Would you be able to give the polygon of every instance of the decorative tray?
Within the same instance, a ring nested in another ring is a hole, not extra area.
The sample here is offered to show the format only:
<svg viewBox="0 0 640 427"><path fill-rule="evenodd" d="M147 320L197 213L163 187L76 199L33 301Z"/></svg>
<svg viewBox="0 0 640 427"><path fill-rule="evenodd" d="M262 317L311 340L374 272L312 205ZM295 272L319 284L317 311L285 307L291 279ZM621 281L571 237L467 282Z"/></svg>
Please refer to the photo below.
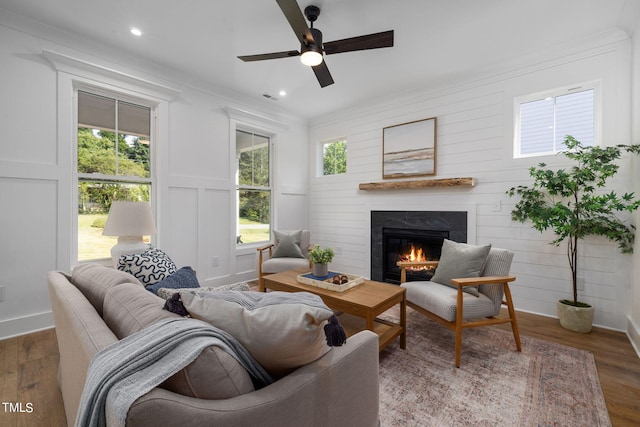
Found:
<svg viewBox="0 0 640 427"><path fill-rule="evenodd" d="M361 276L357 276L343 273L331 272L326 276L322 277L318 276L314 276L311 272L308 273L297 275L297 282L304 284L314 286L338 292L343 292L364 282L364 278ZM337 284L333 282L335 276L341 277L346 276L347 280L345 283Z"/></svg>

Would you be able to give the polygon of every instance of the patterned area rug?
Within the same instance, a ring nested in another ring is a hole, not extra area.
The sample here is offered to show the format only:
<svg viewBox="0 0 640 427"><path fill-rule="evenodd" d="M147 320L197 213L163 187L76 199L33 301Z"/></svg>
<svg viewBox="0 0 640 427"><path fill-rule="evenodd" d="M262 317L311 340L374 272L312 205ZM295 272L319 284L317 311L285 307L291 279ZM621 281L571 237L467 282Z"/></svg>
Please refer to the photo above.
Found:
<svg viewBox="0 0 640 427"><path fill-rule="evenodd" d="M461 368L454 367L454 333L408 308L407 313L407 350L401 350L397 340L380 353L380 415L382 427L403 426L607 426L611 425L601 389L592 353L585 351L521 335L522 352L517 352L512 333L492 327L473 328L464 331ZM386 312L387 316L395 317L393 312Z"/></svg>

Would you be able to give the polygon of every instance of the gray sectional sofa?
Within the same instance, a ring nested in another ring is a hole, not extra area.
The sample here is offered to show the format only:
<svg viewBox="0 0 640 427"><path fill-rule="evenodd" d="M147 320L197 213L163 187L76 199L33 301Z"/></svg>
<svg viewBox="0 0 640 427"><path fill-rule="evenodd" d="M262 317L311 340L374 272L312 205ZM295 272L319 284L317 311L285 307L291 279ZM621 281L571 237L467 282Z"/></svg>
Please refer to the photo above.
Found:
<svg viewBox="0 0 640 427"><path fill-rule="evenodd" d="M378 425L379 392L378 387L378 337L368 330L349 337L345 345L333 348L317 360L299 368L268 386L256 390L248 374L236 360L217 347L207 347L195 361L134 402L127 415L127 426L179 426L319 426L369 427ZM49 272L48 283L60 355L58 379L69 427L74 424L89 364L95 354L107 346L162 319L178 316L163 309L164 300L148 291L132 276L123 272L96 264L84 264L75 268L71 275L60 272Z"/></svg>

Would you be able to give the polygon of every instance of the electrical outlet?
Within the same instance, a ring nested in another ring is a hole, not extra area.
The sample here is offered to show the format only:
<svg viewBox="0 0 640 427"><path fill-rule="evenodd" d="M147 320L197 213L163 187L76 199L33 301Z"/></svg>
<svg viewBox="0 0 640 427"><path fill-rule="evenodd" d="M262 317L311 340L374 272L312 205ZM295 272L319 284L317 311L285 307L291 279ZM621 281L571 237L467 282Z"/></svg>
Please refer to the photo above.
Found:
<svg viewBox="0 0 640 427"><path fill-rule="evenodd" d="M497 200L492 202L492 209L494 212L498 212L501 211L501 201L499 200Z"/></svg>
<svg viewBox="0 0 640 427"><path fill-rule="evenodd" d="M5 300L5 286L0 286L0 302Z"/></svg>
<svg viewBox="0 0 640 427"><path fill-rule="evenodd" d="M340 247L335 247L334 250L335 255L342 255L342 248Z"/></svg>
<svg viewBox="0 0 640 427"><path fill-rule="evenodd" d="M219 257L217 256L212 256L211 259L211 267L218 267L219 265Z"/></svg>
<svg viewBox="0 0 640 427"><path fill-rule="evenodd" d="M576 283L576 287L578 291L584 291L585 289L585 279L581 277L578 277Z"/></svg>

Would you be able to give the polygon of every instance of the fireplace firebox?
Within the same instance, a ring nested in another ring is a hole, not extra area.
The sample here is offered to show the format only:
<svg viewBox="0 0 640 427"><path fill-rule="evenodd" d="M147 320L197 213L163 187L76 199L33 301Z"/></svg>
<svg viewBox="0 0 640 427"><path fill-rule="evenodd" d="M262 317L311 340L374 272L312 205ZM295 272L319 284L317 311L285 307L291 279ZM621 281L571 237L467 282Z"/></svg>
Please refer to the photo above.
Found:
<svg viewBox="0 0 640 427"><path fill-rule="evenodd" d="M382 268L383 281L398 284L400 283L400 269L397 265L397 261L422 261L439 260L444 239L449 237L449 231L440 230L400 229L383 227L383 244L384 262ZM433 270L426 268L415 268L407 270L407 280L430 280L433 275Z"/></svg>
<svg viewBox="0 0 640 427"><path fill-rule="evenodd" d="M396 284L400 284L400 270L395 263L399 261L420 258L427 260L435 260L439 259L444 238L460 242L467 242L467 212L461 211L371 211L371 279ZM433 270L421 269L407 271L407 280L429 280L433 274Z"/></svg>

